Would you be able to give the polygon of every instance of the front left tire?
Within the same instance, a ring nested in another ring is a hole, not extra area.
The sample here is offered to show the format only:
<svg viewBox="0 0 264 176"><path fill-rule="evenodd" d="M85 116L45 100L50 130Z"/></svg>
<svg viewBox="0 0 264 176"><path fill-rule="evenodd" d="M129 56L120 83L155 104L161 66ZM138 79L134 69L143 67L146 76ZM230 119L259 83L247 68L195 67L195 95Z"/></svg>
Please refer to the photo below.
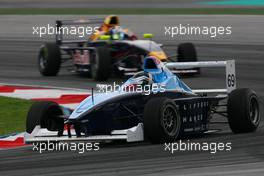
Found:
<svg viewBox="0 0 264 176"><path fill-rule="evenodd" d="M181 119L177 109L176 105L173 100L163 97L159 97L149 100L145 106L143 115L144 131L147 137L151 143L156 143L171 142L175 140L176 140L179 135L181 127Z"/></svg>
<svg viewBox="0 0 264 176"><path fill-rule="evenodd" d="M46 43L42 46L41 46L38 57L38 65L40 73L44 76L56 76L58 73L60 69L61 63L61 54L59 46L55 43Z"/></svg>

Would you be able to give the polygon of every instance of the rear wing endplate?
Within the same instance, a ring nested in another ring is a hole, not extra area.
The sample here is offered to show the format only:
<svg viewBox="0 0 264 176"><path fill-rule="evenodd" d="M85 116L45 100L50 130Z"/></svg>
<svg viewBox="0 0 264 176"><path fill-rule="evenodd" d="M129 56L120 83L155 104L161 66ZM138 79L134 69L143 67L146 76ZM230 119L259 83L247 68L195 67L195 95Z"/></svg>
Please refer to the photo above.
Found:
<svg viewBox="0 0 264 176"><path fill-rule="evenodd" d="M226 61L212 61L192 62L182 62L166 63L166 67L171 70L184 69L203 68L211 68L224 67L226 76L225 78L226 80L226 88L224 89L210 89L192 90L196 93L203 93L218 92L229 93L233 90L236 89L236 81L235 64L235 60L228 60Z"/></svg>

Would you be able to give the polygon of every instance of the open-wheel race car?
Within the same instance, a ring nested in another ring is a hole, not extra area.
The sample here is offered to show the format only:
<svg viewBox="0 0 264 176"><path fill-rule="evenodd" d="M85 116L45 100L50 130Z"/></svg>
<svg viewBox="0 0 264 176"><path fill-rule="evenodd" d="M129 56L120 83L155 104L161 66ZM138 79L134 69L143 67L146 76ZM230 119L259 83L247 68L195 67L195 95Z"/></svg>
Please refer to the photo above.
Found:
<svg viewBox="0 0 264 176"><path fill-rule="evenodd" d="M155 57L146 57L143 66L143 71L136 74L128 80L116 91L106 93L104 92L93 94L81 102L72 112L64 108L53 102L37 102L33 104L27 116L25 142L30 143L44 141L92 141L97 140L101 141L108 140L125 140L129 142L148 140L153 143L160 143L173 141L185 135L198 134L202 134L208 132L211 121L217 114L226 117L232 132L237 133L254 132L258 127L260 120L259 100L255 92L247 88L236 88L235 60L221 61L174 63L163 63ZM187 69L191 67L199 68L204 67L226 67L226 89L209 89L193 90L189 87L168 69L178 68ZM146 90L151 90L147 93L146 94ZM141 87L140 91L137 90Z"/></svg>
<svg viewBox="0 0 264 176"><path fill-rule="evenodd" d="M177 62L193 62L197 61L196 49L192 43L184 43L179 45L176 53L172 56L167 56L167 55L162 48L161 45L151 40L153 34L144 34L145 40L139 40L136 35L127 29L122 29L119 25L119 18L115 15L106 17L106 19L76 20L62 20L56 21L56 42L49 42L42 45L39 52L38 61L39 72L44 76L56 76L66 61L73 61L74 71L89 76L95 80L100 81L106 81L111 75L115 75L119 77L125 75L132 75L142 70L143 61L146 56L153 56L163 62L175 62L177 57ZM94 33L89 36L85 40L67 39L66 38L63 31L68 27L83 25L98 25L102 24ZM190 75L199 74L199 69L195 68L190 68L188 69L183 69L173 70L174 73L181 73Z"/></svg>

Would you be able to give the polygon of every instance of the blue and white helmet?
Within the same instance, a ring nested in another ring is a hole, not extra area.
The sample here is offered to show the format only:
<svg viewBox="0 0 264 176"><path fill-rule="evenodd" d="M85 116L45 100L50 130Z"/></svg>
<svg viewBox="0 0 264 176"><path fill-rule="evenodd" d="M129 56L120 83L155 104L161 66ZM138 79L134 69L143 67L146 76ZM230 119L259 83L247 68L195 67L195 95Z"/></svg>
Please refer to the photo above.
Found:
<svg viewBox="0 0 264 176"><path fill-rule="evenodd" d="M154 83L160 83L167 79L168 76L167 75L165 71L164 73L164 64L158 59L153 56L149 56L145 58L144 61L143 67L144 71L150 74L151 74L152 78Z"/></svg>

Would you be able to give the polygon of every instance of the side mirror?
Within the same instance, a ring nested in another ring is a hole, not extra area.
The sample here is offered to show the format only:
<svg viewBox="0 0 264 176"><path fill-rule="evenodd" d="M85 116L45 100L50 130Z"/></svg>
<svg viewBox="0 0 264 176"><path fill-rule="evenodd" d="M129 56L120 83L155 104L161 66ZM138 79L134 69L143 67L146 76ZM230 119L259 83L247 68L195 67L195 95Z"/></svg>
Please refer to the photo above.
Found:
<svg viewBox="0 0 264 176"><path fill-rule="evenodd" d="M153 38L153 34L149 33L145 33L147 34L143 34L143 37L147 39L149 39Z"/></svg>
<svg viewBox="0 0 264 176"><path fill-rule="evenodd" d="M98 38L100 38L100 40L109 40L111 38L110 35L102 35Z"/></svg>

